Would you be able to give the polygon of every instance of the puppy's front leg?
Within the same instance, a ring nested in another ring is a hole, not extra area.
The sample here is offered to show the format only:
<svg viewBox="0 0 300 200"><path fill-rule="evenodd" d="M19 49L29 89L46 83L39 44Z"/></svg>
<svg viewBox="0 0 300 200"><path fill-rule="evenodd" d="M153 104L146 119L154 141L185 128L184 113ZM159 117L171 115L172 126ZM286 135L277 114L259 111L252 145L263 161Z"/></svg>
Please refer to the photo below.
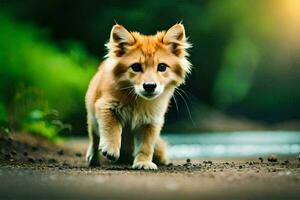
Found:
<svg viewBox="0 0 300 200"><path fill-rule="evenodd" d="M99 127L100 138L99 149L105 157L109 160L114 161L118 160L119 156L120 156L121 140L122 127L120 123L112 109L106 104L101 104L101 101L95 103L95 112Z"/></svg>
<svg viewBox="0 0 300 200"><path fill-rule="evenodd" d="M148 124L141 127L141 132L136 134L135 137L135 157L133 165L133 168L138 169L157 169L157 165L152 162L155 144L160 132L160 127L155 126L151 124Z"/></svg>

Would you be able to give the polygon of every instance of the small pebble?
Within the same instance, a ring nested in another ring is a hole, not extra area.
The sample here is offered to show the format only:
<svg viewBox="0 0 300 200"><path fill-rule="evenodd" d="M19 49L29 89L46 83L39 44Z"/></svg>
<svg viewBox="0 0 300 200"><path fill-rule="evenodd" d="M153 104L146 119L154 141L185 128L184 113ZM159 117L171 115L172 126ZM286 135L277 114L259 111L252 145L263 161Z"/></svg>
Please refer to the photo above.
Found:
<svg viewBox="0 0 300 200"><path fill-rule="evenodd" d="M11 151L12 156L13 155L17 155L17 153L14 149L13 151Z"/></svg>
<svg viewBox="0 0 300 200"><path fill-rule="evenodd" d="M191 159L189 158L185 160L187 161L185 162L190 163L191 161Z"/></svg>
<svg viewBox="0 0 300 200"><path fill-rule="evenodd" d="M241 165L240 164L239 169L242 169L244 167Z"/></svg>
<svg viewBox="0 0 300 200"><path fill-rule="evenodd" d="M12 157L11 154L5 154L5 158L8 159L10 159Z"/></svg>
<svg viewBox="0 0 300 200"><path fill-rule="evenodd" d="M32 146L32 150L35 151L39 150L38 149L38 147L34 146Z"/></svg>
<svg viewBox="0 0 300 200"><path fill-rule="evenodd" d="M277 162L278 160L276 156L275 155L271 155L268 157L268 161L271 162Z"/></svg>
<svg viewBox="0 0 300 200"><path fill-rule="evenodd" d="M51 158L47 160L49 161L47 162L52 163L57 163L57 160L53 158Z"/></svg>
<svg viewBox="0 0 300 200"><path fill-rule="evenodd" d="M36 162L34 161L36 160L32 157L28 157L28 161L32 163Z"/></svg>
<svg viewBox="0 0 300 200"><path fill-rule="evenodd" d="M261 161L262 164L263 162L263 158L261 157L257 158Z"/></svg>
<svg viewBox="0 0 300 200"><path fill-rule="evenodd" d="M61 156L62 155L64 154L64 151L62 150L60 150L56 153Z"/></svg>
<svg viewBox="0 0 300 200"><path fill-rule="evenodd" d="M167 165L168 167L173 166L173 163L170 163Z"/></svg>
<svg viewBox="0 0 300 200"><path fill-rule="evenodd" d="M210 160L206 161L206 160L202 162L205 164L212 164L212 161L208 161Z"/></svg>
<svg viewBox="0 0 300 200"><path fill-rule="evenodd" d="M78 152L74 154L78 157L81 157L82 155L82 154Z"/></svg>

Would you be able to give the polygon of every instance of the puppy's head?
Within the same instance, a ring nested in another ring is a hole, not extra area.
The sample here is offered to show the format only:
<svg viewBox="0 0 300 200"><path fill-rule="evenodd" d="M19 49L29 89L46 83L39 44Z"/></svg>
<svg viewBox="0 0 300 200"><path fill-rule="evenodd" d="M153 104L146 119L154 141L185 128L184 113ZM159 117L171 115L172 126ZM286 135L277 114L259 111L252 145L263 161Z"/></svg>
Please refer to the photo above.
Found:
<svg viewBox="0 0 300 200"><path fill-rule="evenodd" d="M189 73L191 69L191 65L187 59L188 54L186 50L191 46L186 39L184 26L181 24L176 24L169 29L170 30L159 32L155 35L146 36L136 32L130 32L120 25L116 25L112 28L110 40L106 45L109 51L107 55L108 59L114 60L113 72L117 84L120 88L120 90L125 89L133 90L135 94L147 100L151 100L154 99L166 91L171 90L183 83L187 73Z"/></svg>

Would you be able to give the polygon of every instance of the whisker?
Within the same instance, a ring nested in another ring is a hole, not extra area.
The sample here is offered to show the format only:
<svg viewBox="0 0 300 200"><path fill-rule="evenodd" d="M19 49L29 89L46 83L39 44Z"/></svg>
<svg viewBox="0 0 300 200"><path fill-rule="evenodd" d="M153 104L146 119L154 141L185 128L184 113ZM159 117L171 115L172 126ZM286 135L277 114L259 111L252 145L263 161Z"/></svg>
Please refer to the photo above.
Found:
<svg viewBox="0 0 300 200"><path fill-rule="evenodd" d="M138 94L134 92L135 96L135 102L137 102L138 96Z"/></svg>
<svg viewBox="0 0 300 200"><path fill-rule="evenodd" d="M133 90L133 88L131 88L127 94L126 97L130 96Z"/></svg>
<svg viewBox="0 0 300 200"><path fill-rule="evenodd" d="M128 94L128 95L132 95L134 98L134 102L136 102L138 96L135 91L133 86L132 86Z"/></svg>
<svg viewBox="0 0 300 200"><path fill-rule="evenodd" d="M177 91L177 95L178 93L179 95L183 100L185 105L190 119L194 127L195 127L195 123L193 119L192 118L191 111L190 110L187 102L183 95L180 93L180 90L176 90L177 88L175 90L175 94Z"/></svg>
<svg viewBox="0 0 300 200"><path fill-rule="evenodd" d="M120 90L124 90L134 88L134 86L130 86L126 87L120 88Z"/></svg>
<svg viewBox="0 0 300 200"><path fill-rule="evenodd" d="M131 88L128 94L129 95L130 95L134 94L134 90L135 89Z"/></svg>
<svg viewBox="0 0 300 200"><path fill-rule="evenodd" d="M187 93L187 92L180 88L176 88L180 91L187 97L188 101L190 101L191 103L191 101L188 94Z"/></svg>
<svg viewBox="0 0 300 200"><path fill-rule="evenodd" d="M176 99L175 94L173 94L172 97L175 103L176 108L177 112L179 112L178 105Z"/></svg>

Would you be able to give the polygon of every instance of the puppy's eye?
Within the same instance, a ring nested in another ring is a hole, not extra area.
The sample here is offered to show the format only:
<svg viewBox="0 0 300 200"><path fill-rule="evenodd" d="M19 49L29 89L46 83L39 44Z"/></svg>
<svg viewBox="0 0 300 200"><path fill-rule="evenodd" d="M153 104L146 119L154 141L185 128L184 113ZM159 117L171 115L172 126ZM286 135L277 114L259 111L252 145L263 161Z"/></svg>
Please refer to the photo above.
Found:
<svg viewBox="0 0 300 200"><path fill-rule="evenodd" d="M132 70L135 72L142 72L142 67L140 63L135 63L131 65Z"/></svg>
<svg viewBox="0 0 300 200"><path fill-rule="evenodd" d="M163 63L159 63L158 66L157 70L161 72L167 71L166 70L166 69L168 66L167 65Z"/></svg>

